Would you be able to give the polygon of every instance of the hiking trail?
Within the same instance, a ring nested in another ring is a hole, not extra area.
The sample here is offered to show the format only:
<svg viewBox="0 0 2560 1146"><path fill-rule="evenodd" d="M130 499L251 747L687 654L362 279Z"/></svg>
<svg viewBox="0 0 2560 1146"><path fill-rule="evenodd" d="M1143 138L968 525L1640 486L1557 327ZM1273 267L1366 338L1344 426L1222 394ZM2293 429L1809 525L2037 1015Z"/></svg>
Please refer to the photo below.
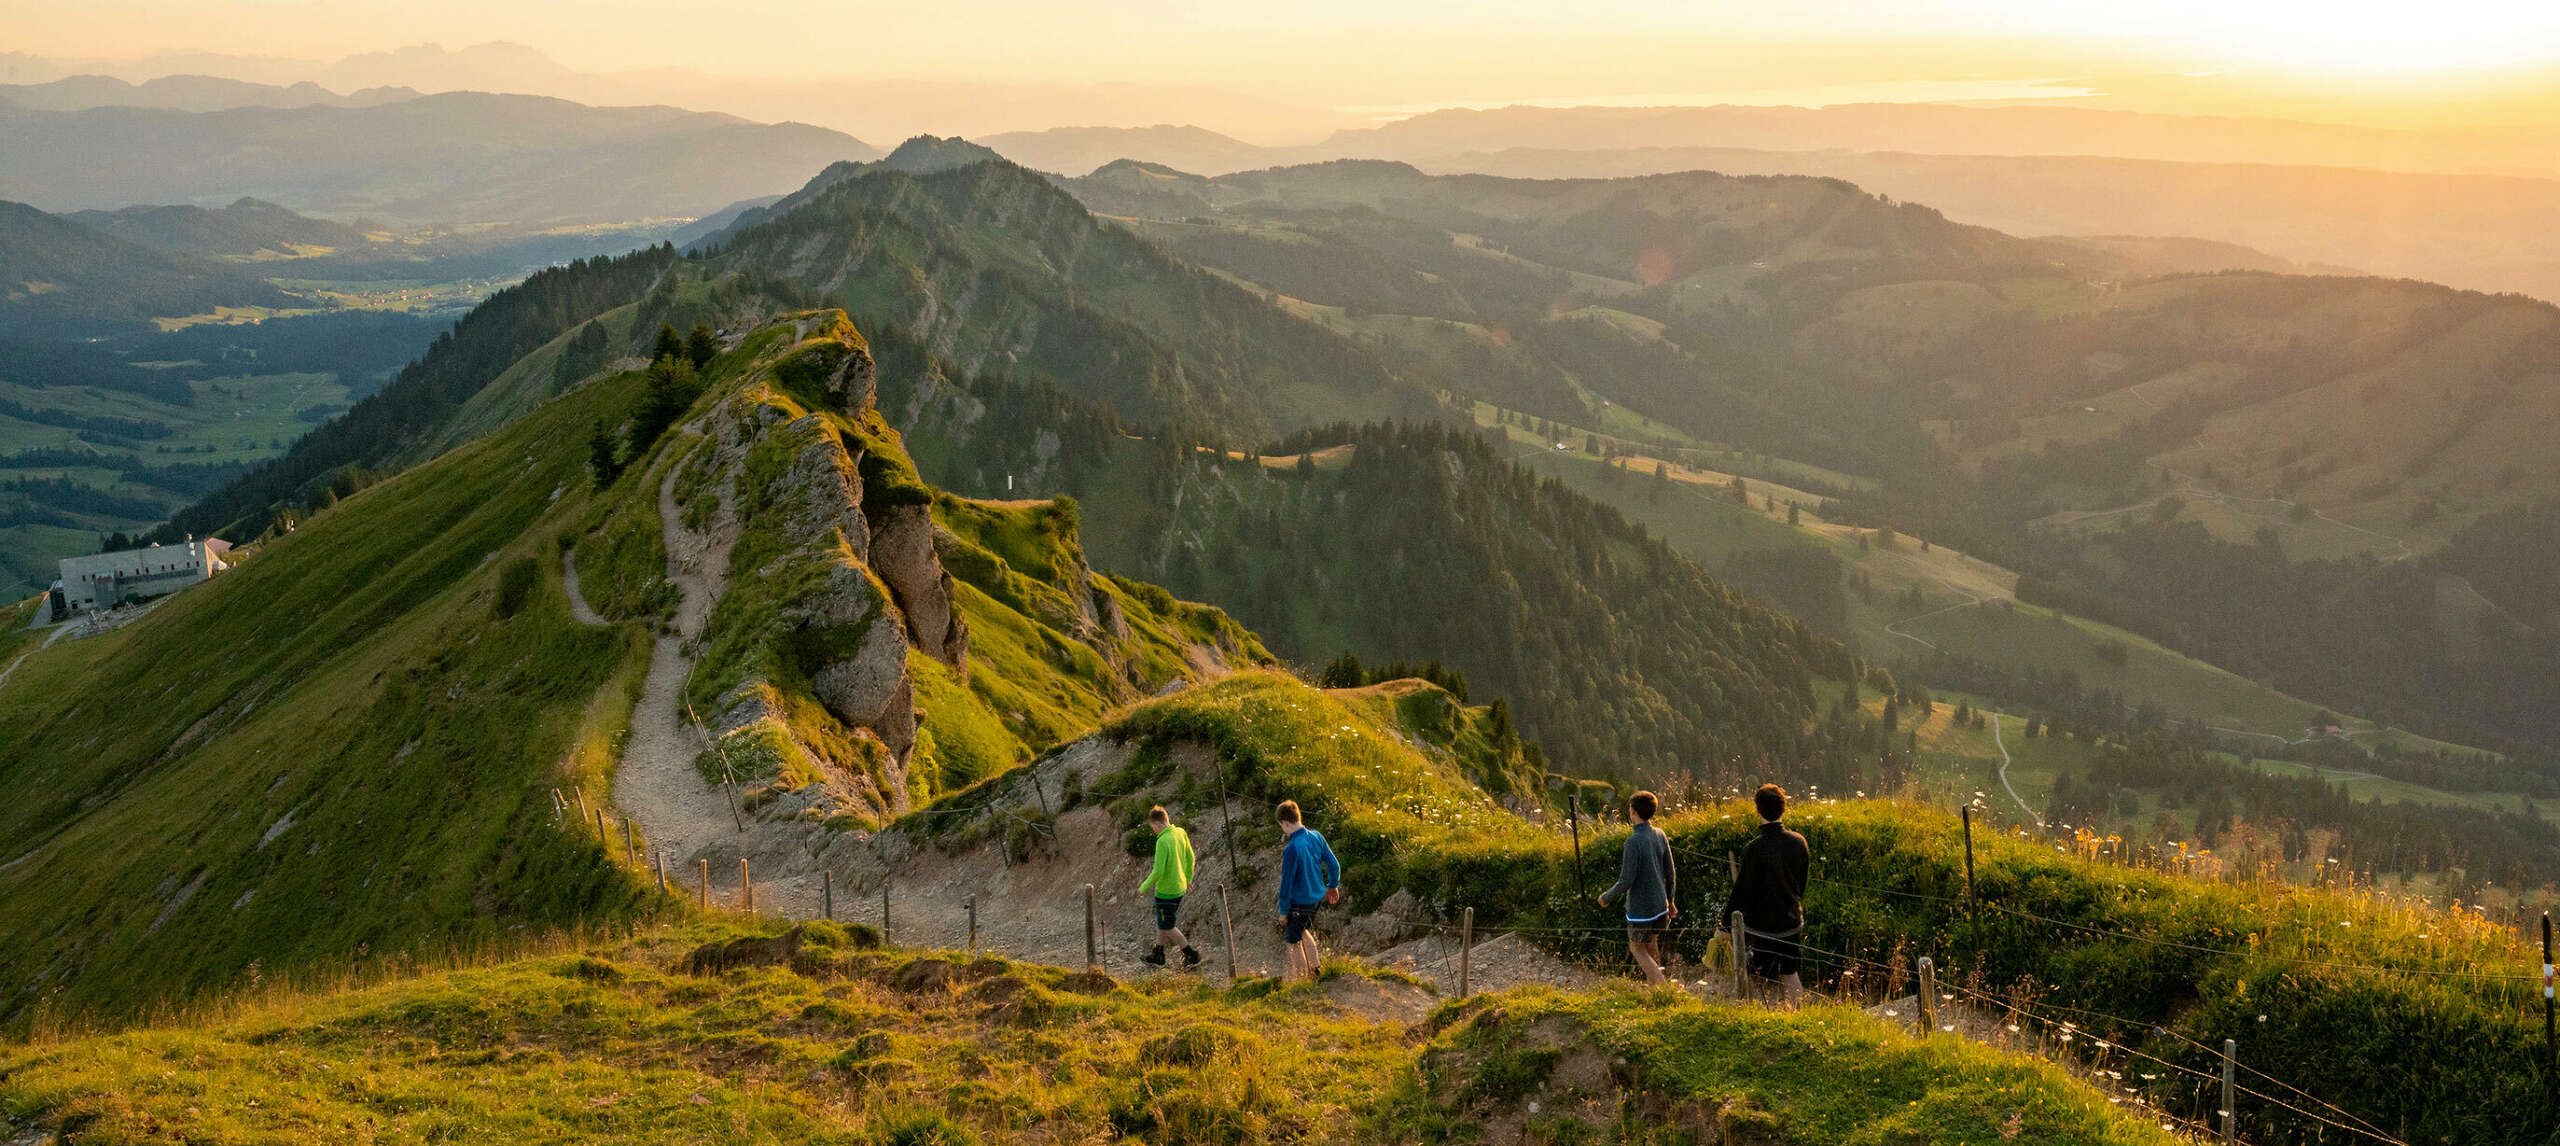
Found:
<svg viewBox="0 0 2560 1146"><path fill-rule="evenodd" d="M2001 752L2002 762L1998 772L1998 778L2002 786L2021 809L2039 828L2046 827L2045 822L2014 789L2008 777L2008 770L2013 761L2005 745L2000 714L1992 712L1991 716L1995 738L1995 745Z"/></svg>
<svg viewBox="0 0 2560 1146"><path fill-rule="evenodd" d="M614 804L640 825L649 847L664 857L671 888L698 886L702 861L709 861L711 897L715 903L735 903L740 881L739 860L748 860L757 911L806 918L819 914L818 877L805 825L748 821L742 832L722 786L706 780L694 761L709 745L686 709L685 694L693 666L690 650L721 594L738 528L726 495L702 534L687 529L673 491L676 478L692 451L672 449L658 488L658 508L667 556L667 575L681 595L673 632L656 635L644 685L612 784ZM698 426L686 426L676 432L700 438Z"/></svg>

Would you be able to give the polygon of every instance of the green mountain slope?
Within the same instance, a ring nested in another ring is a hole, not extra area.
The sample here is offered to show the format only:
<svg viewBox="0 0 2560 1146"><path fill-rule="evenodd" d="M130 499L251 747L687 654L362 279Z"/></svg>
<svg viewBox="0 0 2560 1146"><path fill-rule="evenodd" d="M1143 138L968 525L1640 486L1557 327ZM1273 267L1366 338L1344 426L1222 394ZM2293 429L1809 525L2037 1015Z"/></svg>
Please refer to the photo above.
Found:
<svg viewBox="0 0 2560 1146"><path fill-rule="evenodd" d="M1427 175L1395 163L1342 162L1202 178L1144 164L1116 164L1066 184L1099 210L1145 217L1135 225L1181 254L1260 285L1285 306L1358 340L1406 374L1528 416L1611 434L1610 451L1712 465L1739 455L1761 458L1748 477L1787 485L1835 521L1932 538L2023 574L2026 597L2118 625L2247 678L2439 735L2516 748L2550 741L2553 728L2519 709L2554 654L2547 639L2495 619L2517 605L2478 595L2463 578L2396 566L2445 544L2470 523L2560 494L2560 468L2529 446L2560 394L2560 310L2531 300L2396 281L2242 273L2153 277L2104 248L2009 238L1828 180L1691 173L1611 180L1529 180ZM2415 647L2433 668L2401 673L2399 649Z"/></svg>
<svg viewBox="0 0 2560 1146"><path fill-rule="evenodd" d="M1067 493L1085 505L1086 536L1098 563L1225 606L1298 664L1315 666L1346 650L1371 663L1436 660L1462 672L1488 698L1505 697L1523 734L1538 740L1562 771L1638 778L1723 777L1744 765L1808 768L1807 756L1829 758L1801 734L1813 714L1812 681L1864 675L1867 669L1838 644L1735 594L1610 510L1514 467L1473 438L1429 427L1316 430L1262 458L1126 437L1106 414L1040 385L971 376L896 327L881 327L875 348L885 362L915 365L886 371L880 406L904 431L926 473L952 488L984 496Z"/></svg>
<svg viewBox="0 0 2560 1146"><path fill-rule="evenodd" d="M11 853L0 860L0 1012L128 1015L199 992L324 961L365 960L662 907L594 835L562 830L554 794L568 793L572 812L614 797L615 747L641 704L667 577L655 476L692 461L747 510L737 544L768 580L737 579L712 611L696 705L719 718L732 756L758 741L808 754L810 769L781 771L787 787L824 776L843 790L848 810L899 806L1012 764L1120 703L1198 670L1203 647L1245 664L1262 656L1250 637L1219 615L1134 584L1094 578L1074 557L1073 518L949 500L918 484L863 394L827 391L828 372L867 374L870 360L841 316L804 315L724 353L676 403L647 370L613 373L571 390L488 437L348 496L250 551L241 566L103 637L56 643L16 664L0 691L0 783L23 794L0 820ZM965 677L906 655L933 600L949 631L976 634ZM586 444L593 430L630 425L627 474L598 492ZM562 585L563 555L576 553L599 606L639 623L580 623ZM867 612L809 611L803 567L872 602ZM883 673L839 688L847 658L869 635L890 634ZM844 699L886 682L925 711L853 711ZM841 522L878 522L880 548L847 552ZM702 421L658 439L644 428L693 404ZM734 473L709 464L702 432L728 433ZM905 773L865 798L851 783ZM826 505L834 515L811 519L787 508ZM856 480L847 441L867 459ZM856 553L881 554L876 576Z"/></svg>
<svg viewBox="0 0 2560 1146"><path fill-rule="evenodd" d="M817 299L913 329L941 353L975 371L1048 381L1112 408L1130 422L1247 439L1338 419L1429 415L1438 409L1432 393L1403 383L1344 339L1276 312L1245 290L1172 258L1117 226L1098 220L1044 177L1003 162L979 162L953 167L930 151L911 164L929 172L918 176L889 165L845 165L774 207L766 221L729 233L712 265L796 283Z"/></svg>

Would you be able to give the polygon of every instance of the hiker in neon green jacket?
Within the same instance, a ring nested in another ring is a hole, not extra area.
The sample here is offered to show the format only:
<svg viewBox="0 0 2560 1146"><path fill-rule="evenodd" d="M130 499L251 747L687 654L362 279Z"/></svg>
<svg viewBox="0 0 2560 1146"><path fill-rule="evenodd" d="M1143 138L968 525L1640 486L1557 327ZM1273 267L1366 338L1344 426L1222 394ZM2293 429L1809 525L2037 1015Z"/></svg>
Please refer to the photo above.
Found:
<svg viewBox="0 0 2560 1146"><path fill-rule="evenodd" d="M1182 900L1192 881L1196 860L1185 830L1170 824L1168 811L1157 805L1148 812L1148 825L1155 834L1154 865L1139 890L1152 893L1158 943L1143 961L1155 966L1166 966L1168 949L1179 948L1183 955L1185 968L1197 967L1202 960L1199 953L1178 928L1177 919Z"/></svg>

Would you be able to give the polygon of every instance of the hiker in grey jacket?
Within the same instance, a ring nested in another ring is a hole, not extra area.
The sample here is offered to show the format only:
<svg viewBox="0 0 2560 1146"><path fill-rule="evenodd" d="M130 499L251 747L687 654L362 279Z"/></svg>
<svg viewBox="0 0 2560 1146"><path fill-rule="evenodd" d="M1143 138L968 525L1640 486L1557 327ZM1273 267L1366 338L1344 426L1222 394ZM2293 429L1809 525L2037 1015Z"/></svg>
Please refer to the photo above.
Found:
<svg viewBox="0 0 2560 1146"><path fill-rule="evenodd" d="M1628 801L1634 827L1623 848L1620 875L1616 883L1597 897L1603 907L1624 896L1629 950L1649 983L1665 984L1661 943L1678 913L1672 897L1676 891L1676 869L1667 835L1651 824L1660 807L1655 794L1640 790Z"/></svg>

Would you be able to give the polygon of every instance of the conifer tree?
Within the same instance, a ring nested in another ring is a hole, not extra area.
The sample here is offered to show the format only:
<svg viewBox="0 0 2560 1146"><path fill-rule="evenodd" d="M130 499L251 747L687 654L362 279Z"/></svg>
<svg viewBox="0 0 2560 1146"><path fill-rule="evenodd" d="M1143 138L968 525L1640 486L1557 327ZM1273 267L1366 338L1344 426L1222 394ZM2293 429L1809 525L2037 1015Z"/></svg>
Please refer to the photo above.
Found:
<svg viewBox="0 0 2560 1146"><path fill-rule="evenodd" d="M590 462L596 485L600 488L611 485L619 475L620 465L616 456L616 447L612 436L603 422L599 419L593 426L589 442Z"/></svg>

